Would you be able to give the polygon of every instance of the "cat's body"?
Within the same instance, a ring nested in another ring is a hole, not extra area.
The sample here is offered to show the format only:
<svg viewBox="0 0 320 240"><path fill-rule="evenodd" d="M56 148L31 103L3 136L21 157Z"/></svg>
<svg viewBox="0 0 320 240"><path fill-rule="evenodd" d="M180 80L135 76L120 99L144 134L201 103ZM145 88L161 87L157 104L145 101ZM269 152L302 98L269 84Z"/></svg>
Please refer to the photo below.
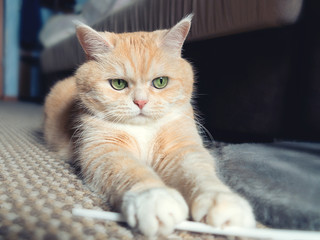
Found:
<svg viewBox="0 0 320 240"><path fill-rule="evenodd" d="M187 217L189 205L193 219L206 222L215 226L236 225L252 227L254 223L254 218L250 207L246 201L232 192L217 177L214 166L214 160L205 147L197 130L190 98L193 90L193 73L191 65L180 57L181 48L190 27L190 17L182 20L171 30L119 34L107 33L98 33L86 26L81 25L77 29L78 38L89 59L86 63L79 68L74 76L58 83L53 87L45 102L45 137L48 144L66 158L75 158L79 165L85 181L96 191L105 196L112 205L124 214L130 226L136 227L143 233L150 236L157 234L169 234L176 224Z"/></svg>

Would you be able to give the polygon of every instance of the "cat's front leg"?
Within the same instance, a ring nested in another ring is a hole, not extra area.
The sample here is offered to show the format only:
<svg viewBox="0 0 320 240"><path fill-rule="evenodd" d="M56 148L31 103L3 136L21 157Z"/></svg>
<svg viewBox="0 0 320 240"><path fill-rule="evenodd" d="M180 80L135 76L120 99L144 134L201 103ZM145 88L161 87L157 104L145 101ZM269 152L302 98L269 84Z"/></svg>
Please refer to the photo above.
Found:
<svg viewBox="0 0 320 240"><path fill-rule="evenodd" d="M167 187L164 183L151 168L140 162L131 151L113 144L106 143L108 138L100 139L96 136L93 138L88 138L81 141L83 143L79 149L79 158L82 170L82 174L85 178L86 183L90 185L93 189L106 197L114 208L122 212L130 226L137 229L142 233L150 237L158 235L167 235L171 233L176 225L187 218L188 214L188 207L185 201L179 192L174 189Z"/></svg>
<svg viewBox="0 0 320 240"><path fill-rule="evenodd" d="M216 227L232 226L253 227L255 226L255 218L251 207L245 199L233 192L224 184L219 179L215 171L213 158L206 149L200 147L193 147L189 146L188 151L182 152L172 153L171 156L179 156L180 160L176 167L170 169L162 168L159 164L160 174L164 178L166 183L180 190L190 206L191 211L191 215L194 220L207 223ZM173 159L164 159L162 163L166 164L166 161L173 161ZM170 178L164 176L168 176L171 174Z"/></svg>
<svg viewBox="0 0 320 240"><path fill-rule="evenodd" d="M204 222L213 226L222 228L228 226L255 227L255 218L251 207L247 200L246 200L239 195L233 192L224 184L219 179L214 169L214 160L210 154L203 148L203 152L193 153L186 157L186 163L190 164L185 170L191 174L191 171L199 174L203 174L203 178L195 178L191 185L193 185L195 192L189 195L190 197L190 205L192 218L197 221ZM197 155L197 158L192 158Z"/></svg>
<svg viewBox="0 0 320 240"><path fill-rule="evenodd" d="M251 207L247 201L238 195L234 193L230 192L208 191L207 193L202 193L197 196L192 202L191 207L191 212L193 219L197 221L204 222L213 226L222 228L226 226L255 227L255 221L253 213Z"/></svg>

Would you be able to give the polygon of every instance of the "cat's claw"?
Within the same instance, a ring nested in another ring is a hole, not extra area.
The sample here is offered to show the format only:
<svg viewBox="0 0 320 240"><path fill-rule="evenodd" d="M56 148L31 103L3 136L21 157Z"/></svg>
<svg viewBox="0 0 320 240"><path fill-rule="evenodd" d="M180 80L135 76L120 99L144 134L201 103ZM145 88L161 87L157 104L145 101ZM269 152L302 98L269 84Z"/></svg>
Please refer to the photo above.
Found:
<svg viewBox="0 0 320 240"><path fill-rule="evenodd" d="M224 193L214 192L212 193L207 193L199 195L193 202L191 209L192 216L194 220L203 222L216 227L222 228L226 226L254 227L256 223L253 212L251 207L247 201L241 197L233 193Z"/></svg>
<svg viewBox="0 0 320 240"><path fill-rule="evenodd" d="M142 234L151 237L158 235L162 235L166 236L173 232L175 226L187 218L188 214L188 206L180 193L173 189L167 188L156 188L138 193L126 193L123 200L122 208L122 212L126 219L130 227L138 229Z"/></svg>

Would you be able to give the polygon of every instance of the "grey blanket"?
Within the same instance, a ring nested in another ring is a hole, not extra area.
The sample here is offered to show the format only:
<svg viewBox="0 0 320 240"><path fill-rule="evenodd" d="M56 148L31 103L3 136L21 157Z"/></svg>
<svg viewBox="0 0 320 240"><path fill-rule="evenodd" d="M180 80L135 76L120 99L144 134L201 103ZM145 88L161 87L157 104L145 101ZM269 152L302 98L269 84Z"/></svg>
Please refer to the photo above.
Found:
<svg viewBox="0 0 320 240"><path fill-rule="evenodd" d="M236 191L248 199L253 206L257 219L258 220L268 226L278 228L320 230L320 143L290 142L276 142L265 144L217 144L214 152L217 156L217 164L219 173L222 179Z"/></svg>

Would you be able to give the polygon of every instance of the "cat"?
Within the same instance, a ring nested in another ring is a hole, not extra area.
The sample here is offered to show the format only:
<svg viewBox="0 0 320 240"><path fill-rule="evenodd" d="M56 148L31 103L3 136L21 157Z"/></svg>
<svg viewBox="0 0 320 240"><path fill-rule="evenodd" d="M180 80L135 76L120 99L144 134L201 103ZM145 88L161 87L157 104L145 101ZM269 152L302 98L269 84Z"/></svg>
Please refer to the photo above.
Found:
<svg viewBox="0 0 320 240"><path fill-rule="evenodd" d="M255 219L252 209L247 201L235 193L218 178L215 170L214 159L205 147L201 136L198 131L191 102L193 91L194 75L192 65L181 57L181 50L191 25L192 15L188 15L169 30L159 30L151 32L116 33L106 32L99 32L81 23L76 28L77 37L87 57L87 61L79 67L73 76L59 82L52 88L45 101L45 112L44 133L47 144L65 158L74 158L79 166L85 183L95 191L103 195L113 208L122 212L129 226L137 229L146 236L169 235L177 224L189 217L189 210L193 220L203 222L217 227L232 226L255 227Z"/></svg>

